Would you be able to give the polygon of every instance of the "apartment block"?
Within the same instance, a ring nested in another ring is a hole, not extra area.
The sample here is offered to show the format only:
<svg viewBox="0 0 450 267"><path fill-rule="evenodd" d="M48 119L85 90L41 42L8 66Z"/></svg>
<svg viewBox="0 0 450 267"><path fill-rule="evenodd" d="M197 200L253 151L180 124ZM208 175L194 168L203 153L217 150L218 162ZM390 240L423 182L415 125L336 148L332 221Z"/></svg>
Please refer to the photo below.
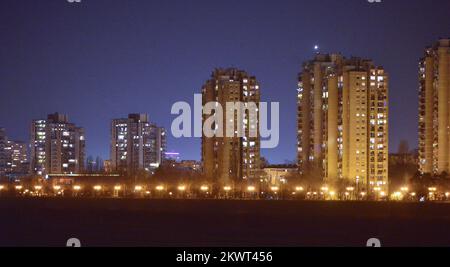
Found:
<svg viewBox="0 0 450 267"><path fill-rule="evenodd" d="M434 45L425 49L425 56L420 60L419 67L419 164L421 174L427 174L438 175L444 173L450 173L450 118L449 114L450 88L450 39L441 39Z"/></svg>
<svg viewBox="0 0 450 267"><path fill-rule="evenodd" d="M298 97L298 162L300 174L312 176L331 184L341 182L353 185L360 191L388 190L388 119L389 111L388 102L389 98L388 91L389 79L388 74L381 66L377 66L370 60L353 57L348 59L339 54L317 54L314 59L305 63L299 76Z"/></svg>
<svg viewBox="0 0 450 267"><path fill-rule="evenodd" d="M233 118L226 117L226 109L227 103L243 103L246 108L254 104L259 108L260 96L260 88L256 78L241 70L231 68L229 69L216 69L212 74L210 79L206 82L202 88L202 101L204 106L208 103L216 103L215 106L221 106L223 110L223 117L217 121L223 121L223 131L222 136L217 134L218 124L215 128L216 133L213 137L204 135L202 138L202 157L203 169L205 176L216 181L220 184L228 184L235 181L259 179L258 174L260 170L260 135L251 135L250 131L255 129L259 130L259 110L255 113L247 110L242 122L236 111ZM217 116L217 110L211 114L203 115L203 124L212 117ZM226 136L227 127L232 127L236 131L234 136ZM236 134L239 125L243 126L241 138Z"/></svg>
<svg viewBox="0 0 450 267"><path fill-rule="evenodd" d="M130 114L128 118L114 119L111 124L111 167L113 171L130 174L136 173L138 171L150 171L154 170L160 166L164 159L164 154L166 150L166 133L164 128L157 126L149 121L149 116L146 114Z"/></svg>
<svg viewBox="0 0 450 267"><path fill-rule="evenodd" d="M67 115L57 113L48 115L47 119L33 120L31 127L31 172L36 175L59 174L78 174L84 172L85 154L85 132L83 128L78 127L74 124L69 122Z"/></svg>

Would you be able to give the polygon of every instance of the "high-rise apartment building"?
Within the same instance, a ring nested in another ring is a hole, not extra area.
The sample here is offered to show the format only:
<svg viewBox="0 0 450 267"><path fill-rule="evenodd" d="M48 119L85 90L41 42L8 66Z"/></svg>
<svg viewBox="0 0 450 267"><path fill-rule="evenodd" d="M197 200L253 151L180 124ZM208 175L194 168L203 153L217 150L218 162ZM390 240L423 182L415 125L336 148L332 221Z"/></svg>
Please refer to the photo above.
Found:
<svg viewBox="0 0 450 267"><path fill-rule="evenodd" d="M33 120L31 128L31 170L33 174L41 175L52 174L75 174L84 172L85 152L85 133L83 128L77 127L74 123L69 123L68 116L62 114L57 113L50 114L46 120Z"/></svg>
<svg viewBox="0 0 450 267"><path fill-rule="evenodd" d="M166 147L166 134L165 129L157 126L150 122L147 114L130 114L128 118L120 119L113 119L111 126L111 166L114 171L124 173L132 174L137 171L141 170L146 171L151 171L157 168L162 164Z"/></svg>
<svg viewBox="0 0 450 267"><path fill-rule="evenodd" d="M435 175L445 173L450 173L450 118L449 114L450 110L449 106L450 96L450 39L441 39L436 44L431 47L426 48L424 57L420 60L419 69L419 133L419 160L420 172Z"/></svg>
<svg viewBox="0 0 450 267"><path fill-rule="evenodd" d="M29 166L27 148L27 144L23 142L9 140L4 128L0 128L0 176L16 177L26 176L29 172Z"/></svg>
<svg viewBox="0 0 450 267"><path fill-rule="evenodd" d="M244 130L242 136L235 135L235 137L226 136L227 122L232 122L231 125L237 130L239 126L237 112L233 118L225 118L227 102L235 103L240 102L247 106L254 104L259 108L260 96L260 90L259 85L255 77L249 75L243 71L235 69L216 69L213 73L210 80L206 82L202 89L202 101L204 106L208 103L214 102L223 107L223 136L206 137L204 134L202 140L202 155L203 171L206 177L216 180L221 184L226 184L233 181L258 178L258 174L260 166L260 135L250 135L250 130L255 128L259 131L259 109L256 113L247 111L242 123ZM211 115L203 115L203 123L211 117L218 115L214 113Z"/></svg>
<svg viewBox="0 0 450 267"><path fill-rule="evenodd" d="M300 172L304 175L312 175L329 183L344 181L355 186L358 190L371 192L375 189L387 192L388 182L388 75L382 67L375 66L372 61L359 58L353 58L347 59L338 54L317 54L314 60L305 63L299 77L298 100L298 163Z"/></svg>
<svg viewBox="0 0 450 267"><path fill-rule="evenodd" d="M0 177L4 176L6 174L7 162L7 150L6 152L7 144L7 138L6 133L4 128L0 128Z"/></svg>
<svg viewBox="0 0 450 267"><path fill-rule="evenodd" d="M25 142L8 140L7 143L7 173L11 175L18 176L23 176L28 174L29 172L28 150L28 146Z"/></svg>

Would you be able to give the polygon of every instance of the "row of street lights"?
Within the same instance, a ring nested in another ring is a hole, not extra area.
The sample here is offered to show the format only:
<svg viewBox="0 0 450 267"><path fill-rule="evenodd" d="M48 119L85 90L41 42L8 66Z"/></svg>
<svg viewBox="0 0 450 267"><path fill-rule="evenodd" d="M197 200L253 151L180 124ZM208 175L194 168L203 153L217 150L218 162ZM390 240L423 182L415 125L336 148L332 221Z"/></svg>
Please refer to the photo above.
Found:
<svg viewBox="0 0 450 267"><path fill-rule="evenodd" d="M345 192L338 192L325 185L320 188L320 191L306 191L303 186L296 186L290 194L294 197L300 195L305 196L306 199L313 200L317 199L326 200L366 200L369 195L367 192L356 192L355 187L350 186L345 188ZM198 190L202 193L211 196L212 192L212 188L208 185L204 184L197 188L189 187L184 184L178 185L173 193L170 188L161 184L153 188L142 185L136 185L132 187L131 193L142 195L152 195L155 191L160 197L164 192L168 192L171 197L176 191L180 194L191 193L189 189ZM403 186L397 191L391 194L390 198L384 190L380 187L374 187L372 196L377 200L387 200L389 199L396 201L409 200L414 200L417 196L417 192L411 192L407 186ZM65 186L59 185L53 185L53 194L57 196L63 196L66 190L72 190L75 196L80 196L83 191L92 189L96 196L100 196L102 192L107 192L111 187L98 184L91 187L84 187L80 185ZM282 190L279 186L270 186L266 192L259 190L255 185L250 185L245 188L244 192L248 196L263 196L269 194L278 196L287 192ZM30 191L29 189L25 189L23 185L15 185L14 190L26 195L41 196L45 195L45 190L43 185L36 185L33 187L34 191ZM119 197L129 191L126 186L118 184L112 187L114 197ZM444 194L439 194L437 187L429 187L428 190L429 191L428 200L442 200L439 195L444 196ZM235 193L233 186L227 185L219 189L227 195L232 192ZM4 185L0 185L0 193L8 188ZM450 192L445 192L445 198L447 201L450 197ZM242 191L236 190L240 193Z"/></svg>

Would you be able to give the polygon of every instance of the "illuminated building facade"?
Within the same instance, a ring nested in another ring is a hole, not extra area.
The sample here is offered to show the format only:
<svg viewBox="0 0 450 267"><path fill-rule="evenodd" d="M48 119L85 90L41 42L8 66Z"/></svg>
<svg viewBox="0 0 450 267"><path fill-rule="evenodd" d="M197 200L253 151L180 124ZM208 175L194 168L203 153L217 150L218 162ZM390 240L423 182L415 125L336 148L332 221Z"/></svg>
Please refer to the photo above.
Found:
<svg viewBox="0 0 450 267"><path fill-rule="evenodd" d="M166 133L164 128L158 127L150 122L147 114L130 114L126 119L113 119L111 126L111 167L113 171L131 174L141 170L149 172L159 167L162 163L164 159L164 155L166 148Z"/></svg>
<svg viewBox="0 0 450 267"><path fill-rule="evenodd" d="M257 137L251 137L249 133L250 126L259 129L259 121L258 123L259 110L254 114L248 112L242 123L244 129L242 137L226 137L227 120L231 120L234 125L234 129L238 129L238 121L237 114L232 118L223 118L223 126L224 132L223 136L206 137L204 134L202 140L202 154L203 172L207 178L218 180L219 184L227 184L233 181L238 181L242 179L259 179L258 174L260 167L260 136L258 132ZM220 104L223 108L224 117L226 113L225 109L227 102L235 103L240 102L248 107L249 103L256 104L259 108L260 96L260 90L259 85L255 77L249 76L246 72L235 69L216 69L213 73L210 80L206 82L202 89L202 102L204 107L208 103L214 102ZM203 115L203 123L211 117L215 116L215 112L211 115Z"/></svg>
<svg viewBox="0 0 450 267"><path fill-rule="evenodd" d="M370 191L377 190L387 192L388 188L388 81L388 75L382 67L376 67L372 61L359 58L353 58L347 59L338 54L317 54L314 60L305 63L299 77L298 100L298 159L299 171L304 175L312 175L330 184L342 181L355 186L360 191Z"/></svg>
<svg viewBox="0 0 450 267"><path fill-rule="evenodd" d="M28 146L25 142L8 140L7 143L7 171L10 175L19 176L23 176L28 174L29 172L28 150Z"/></svg>
<svg viewBox="0 0 450 267"><path fill-rule="evenodd" d="M449 110L450 90L450 39L442 39L433 46L425 49L425 55L421 60L419 66L419 151L419 167L422 174L430 174L435 175L445 173L450 173L450 136L449 132L450 122Z"/></svg>
<svg viewBox="0 0 450 267"><path fill-rule="evenodd" d="M6 152L7 144L7 140L6 133L4 128L0 128L0 177L4 176L6 174L7 162L7 150Z"/></svg>
<svg viewBox="0 0 450 267"><path fill-rule="evenodd" d="M77 174L84 172L85 152L85 133L83 128L77 127L74 123L69 123L67 115L57 113L48 115L47 120L33 120L31 127L31 172L36 175L59 174Z"/></svg>

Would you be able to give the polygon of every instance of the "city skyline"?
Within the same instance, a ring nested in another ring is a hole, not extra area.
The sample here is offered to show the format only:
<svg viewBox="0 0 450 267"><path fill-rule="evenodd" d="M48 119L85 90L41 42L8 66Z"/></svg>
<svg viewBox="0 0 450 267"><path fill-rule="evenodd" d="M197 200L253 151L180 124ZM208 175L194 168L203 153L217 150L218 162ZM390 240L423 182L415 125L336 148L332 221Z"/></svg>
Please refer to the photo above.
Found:
<svg viewBox="0 0 450 267"><path fill-rule="evenodd" d="M151 120L168 129L171 123L170 106L177 101L190 101L194 93L198 91L212 69L218 67L237 67L255 75L261 84L263 101L281 101L281 143L277 149L262 150L261 154L273 163L282 163L286 160L296 161L296 103L297 75L303 62L315 55L314 45L322 52L337 52L371 58L391 74L391 123L397 126L390 131L391 152L396 150L401 140L407 139L412 147L417 147L417 60L423 52L424 46L448 35L445 7L437 11L422 1L403 1L387 2L380 6L371 5L363 1L352 0L345 4L328 1L309 2L285 1L285 5L247 1L239 4L241 9L231 15L231 5L201 1L189 4L174 0L175 5L153 5L149 3L124 5L115 3L102 5L105 1L85 1L79 6L69 5L64 1L29 3L24 8L19 1L1 3L4 44L4 62L9 68L4 68L1 85L10 97L1 98L0 126L6 128L10 139L29 141L28 126L31 120L56 111L69 115L72 121L86 129L87 154L109 159L109 123L111 119L133 112L149 114ZM168 151L180 152L182 158L200 160L201 156L201 139L174 139L169 134ZM246 9L255 9L255 17L225 24L221 22L227 13L231 18L241 16ZM308 11L318 10L322 5L329 5L328 9L321 9L323 16L316 26L310 24L311 16ZM386 17L384 22L376 19L384 14L400 12L404 15L402 22L392 24L393 17ZM203 19L191 20L200 12L212 9L221 11L215 16L209 15ZM222 29L221 34L214 37L205 45L205 35L216 27ZM338 27L348 28L352 32L361 32L359 39L349 33L339 34L333 30ZM332 26L329 11L342 20ZM120 8L121 25L113 19ZM18 22L14 16L19 14L30 18ZM98 36L97 44L90 42L89 36ZM295 10L303 10L303 16L297 16ZM371 35L362 32L367 28L372 29ZM413 23L426 17L426 23ZM119 100L125 99L123 105L117 105ZM164 31L155 25L165 25ZM37 38L46 42L32 42ZM16 45L18 39L22 41L22 45ZM441 1L444 7L449 1ZM354 16L349 20L349 11ZM11 104L7 99L15 99ZM132 29L129 34L125 30Z"/></svg>

